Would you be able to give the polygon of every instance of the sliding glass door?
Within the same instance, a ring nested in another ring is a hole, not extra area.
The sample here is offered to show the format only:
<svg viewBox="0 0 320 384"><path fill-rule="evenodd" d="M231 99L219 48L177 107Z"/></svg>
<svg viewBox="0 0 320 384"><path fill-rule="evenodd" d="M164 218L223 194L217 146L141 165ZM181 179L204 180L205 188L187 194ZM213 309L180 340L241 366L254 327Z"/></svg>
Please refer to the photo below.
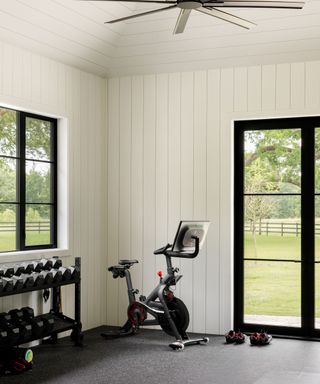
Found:
<svg viewBox="0 0 320 384"><path fill-rule="evenodd" d="M255 331L262 328L274 333L289 335L314 336L320 328L320 139L319 118L297 118L293 119L277 119L235 122L235 198L234 203L235 221L234 242L235 266L234 271L235 283L234 300L235 304L234 313L235 328L239 328L245 331Z"/></svg>

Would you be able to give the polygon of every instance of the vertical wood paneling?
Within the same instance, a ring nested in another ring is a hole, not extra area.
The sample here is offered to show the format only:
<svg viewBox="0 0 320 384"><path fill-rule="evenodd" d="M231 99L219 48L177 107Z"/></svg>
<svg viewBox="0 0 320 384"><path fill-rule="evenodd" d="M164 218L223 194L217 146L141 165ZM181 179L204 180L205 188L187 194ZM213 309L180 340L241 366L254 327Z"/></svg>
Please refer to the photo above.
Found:
<svg viewBox="0 0 320 384"><path fill-rule="evenodd" d="M234 110L237 111L245 111L247 110L248 102L248 70L245 66L240 68L235 68L234 73ZM253 76L252 75L251 70L250 72L250 76ZM252 90L250 87L250 92L252 92ZM210 98L208 96L209 100L210 102Z"/></svg>
<svg viewBox="0 0 320 384"><path fill-rule="evenodd" d="M167 209L168 213L167 234L169 243L173 241L181 215L180 200L180 182L181 184L180 175L181 139L181 77L180 73L174 73L169 75L168 104L169 104L168 137L168 200L168 204ZM174 266L180 268L181 259L174 259ZM180 284L176 288L176 294L180 295Z"/></svg>
<svg viewBox="0 0 320 384"><path fill-rule="evenodd" d="M232 318L232 308L231 303L233 282L231 281L233 263L232 256L232 239L230 233L232 229L231 214L232 216L232 189L233 189L231 172L232 166L232 153L233 153L230 116L228 116L233 110L233 92L234 87L233 78L233 69L222 69L221 74L220 101L221 111L220 134L221 168L220 166L220 268L219 272L220 276L220 292L221 296L220 307L220 333L224 333L225 327L230 329Z"/></svg>
<svg viewBox="0 0 320 384"><path fill-rule="evenodd" d="M207 103L207 74L204 70L200 72L195 72L194 83L194 127L195 127L193 140L194 142L194 173L193 177L194 185L193 187L194 191L193 214L194 220L202 220L206 218L207 185L206 182L207 174L206 154ZM206 328L206 264L206 253L204 248L193 262L193 268L194 272L193 279L194 284L193 289L193 330L198 332Z"/></svg>
<svg viewBox="0 0 320 384"><path fill-rule="evenodd" d="M89 227L90 223L89 200L86 196L85 191L89 181L87 180L89 169L88 149L89 139L89 133L87 129L90 123L89 110L89 103L86 95L90 95L89 88L89 74L83 73L80 76L80 102L81 112L80 119L81 117L80 128L80 148L81 152L80 165L82 171L80 175L80 202L82 214L86 219L81 221L80 229L81 237L81 247L80 252L82 259L82 268L87 271L90 269L89 260L85 257L90 251L90 245L87 238L85 242L85 237L89 235L90 230ZM86 273L82 278L82 300L85 304L82 308L82 319L84 322L89 324L88 312L88 305L90 300L89 289L89 277Z"/></svg>
<svg viewBox="0 0 320 384"><path fill-rule="evenodd" d="M168 213L168 169L169 159L168 140L170 140L168 137L168 108L170 112L170 99L168 103L168 82L169 82L167 74L161 74L156 76L156 118L156 185L155 191L156 197L156 246L157 248L161 247L167 243ZM166 270L165 258L160 255L151 255L149 256L155 258L156 264L156 270L165 272ZM157 283L159 278L154 274L154 282ZM169 122L169 129L171 127Z"/></svg>
<svg viewBox="0 0 320 384"><path fill-rule="evenodd" d="M156 229L155 222L155 199L156 175L155 152L156 148L155 144L156 136L156 78L152 75L144 76L144 114L143 118L144 138L143 146L144 162L143 185L143 198L144 202L143 211L143 270L143 292L147 294L153 289L154 283L154 275L156 271L156 263L153 254L155 247L155 233Z"/></svg>
<svg viewBox="0 0 320 384"><path fill-rule="evenodd" d="M275 65L264 65L266 66L262 66L262 110L266 111L275 109L275 105L276 83L276 69Z"/></svg>
<svg viewBox="0 0 320 384"><path fill-rule="evenodd" d="M97 123L97 117L95 113L95 108L97 101L95 98L95 84L93 75L88 76L88 93L89 101L87 101L88 106L86 126L87 140L87 147L86 149L88 154L86 159L88 168L87 179L87 183L92 186L94 190L96 190L95 169L95 142L94 137L87 128L92 123L95 127ZM91 329L96 325L95 321L96 321L97 314L94 309L100 303L97 303L97 297L95 293L95 263L90 262L89 258L85 257L85 262L87 262L88 280L88 302L87 306L88 314L88 325ZM87 253L92 252L96 255L96 244L95 239L96 221L98 218L93 214L95 213L94 206L95 199L88 199L87 233L90 240L87 243ZM61 67L59 67L59 79L63 79L61 72ZM59 86L60 89L61 84Z"/></svg>
<svg viewBox="0 0 320 384"><path fill-rule="evenodd" d="M132 268L136 284L146 295L155 284L155 271L161 267L161 260L153 256L154 249L167 241L172 242L179 219L186 220L209 219L212 223L205 247L194 261L184 259L173 261L176 266L180 261L180 269L183 276L176 293L186 304L190 313L190 331L194 331L223 334L232 326L233 298L233 192L233 119L254 118L279 115L283 109L285 115L303 114L319 105L318 63L296 63L290 64L271 65L204 71L163 74L132 78L131 135L127 132L120 138L120 147L131 145L131 182L130 204L132 257L139 259L144 264ZM119 124L114 114L125 101L108 84L108 90L114 99L107 104L112 116L111 121L109 116L109 139L111 128L115 139L119 133ZM118 175L114 169L113 176L108 178L109 203L118 206L118 201L114 186L119 184ZM116 223L120 216L114 209L108 216L109 223ZM108 303L108 311L113 311L114 304ZM128 169L120 172L120 177L127 175ZM121 161L127 161L125 153ZM111 79L114 84L119 80ZM109 256L108 265L113 254Z"/></svg>
<svg viewBox="0 0 320 384"><path fill-rule="evenodd" d="M261 67L259 66L255 66L253 67L249 67L248 70L248 111L259 111L261 108L261 86L262 88L261 79Z"/></svg>
<svg viewBox="0 0 320 384"><path fill-rule="evenodd" d="M303 63L292 63L291 66L291 107L293 110L299 108L299 109L304 107L305 103L305 64Z"/></svg>
<svg viewBox="0 0 320 384"><path fill-rule="evenodd" d="M320 62L318 61L314 61L316 62L312 62L306 63L306 100L305 102L306 108L315 108L319 107L320 103Z"/></svg>
<svg viewBox="0 0 320 384"><path fill-rule="evenodd" d="M108 147L107 151L108 161L108 243L107 247L108 255L108 266L117 264L118 260L118 248L119 236L118 232L119 224L119 151L119 115L120 111L119 86L119 79L111 79L108 83ZM108 306L107 317L107 323L110 325L119 325L118 318L118 289L119 279L116 280L112 278L112 274L108 272L107 279L107 302Z"/></svg>
<svg viewBox="0 0 320 384"><path fill-rule="evenodd" d="M69 254L64 260L65 265L73 264L74 256L82 256L82 321L85 329L102 324L105 320L106 308L105 300L106 288L106 271L101 272L101 264L106 264L106 251L101 245L106 235L103 228L105 215L101 196L106 195L106 179L102 172L102 153L107 151L101 138L106 124L102 101L105 100L106 84L105 80L31 53L25 50L1 44L0 55L0 105L9 104L16 108L46 115L64 116L68 126L59 125L59 130L68 129L68 135L62 134L68 138L68 154L62 157L69 158L69 164L62 166L68 184L70 221ZM43 310L48 311L50 304L42 304L41 291L36 293L13 296L0 301L0 310L7 310L27 305L33 306L36 313ZM63 288L63 311L67 314L73 316L74 302L74 287Z"/></svg>
<svg viewBox="0 0 320 384"><path fill-rule="evenodd" d="M207 129L207 144L206 148L207 154L207 214L206 218L211 221L211 225L209 235L207 239L207 253L206 276L206 333L219 333L220 325L220 318L218 309L220 304L220 276L215 272L220 270L220 262L219 258L220 254L220 224L219 220L220 210L219 197L220 161L220 133L219 129L220 123L220 70L208 71L208 93L207 108L208 112ZM238 107L245 108L246 104L238 103ZM245 84L243 88L243 95L247 94Z"/></svg>
<svg viewBox="0 0 320 384"><path fill-rule="evenodd" d="M131 154L132 158L131 163L131 238L132 258L136 259L140 262L132 268L132 275L134 287L140 290L142 289L143 248L143 211L144 213L143 204L143 161L144 157L143 150L143 144L144 140L143 135L143 102L144 98L143 93L143 76L132 77L132 149Z"/></svg>
<svg viewBox="0 0 320 384"><path fill-rule="evenodd" d="M2 93L5 95L10 95L12 94L13 82L13 78L12 65L13 61L12 52L13 48L6 44L3 47L2 66L3 64L2 81Z"/></svg>
<svg viewBox="0 0 320 384"><path fill-rule="evenodd" d="M180 198L181 214L181 220L193 220L193 198L194 194L193 185L194 171L193 167L194 157L193 139L194 135L194 112L193 108L194 102L194 76L192 72L181 73L181 142L180 146L181 150L181 194ZM193 330L193 264L191 260L182 259L180 264L183 277L180 284L181 292L180 296L187 306L190 312L190 329ZM169 243L174 239L168 239Z"/></svg>
<svg viewBox="0 0 320 384"><path fill-rule="evenodd" d="M32 81L31 94L32 101L35 103L41 103L41 91L40 78L39 74L41 73L41 64L40 56L33 54L31 56L31 61L32 73L31 77ZM58 81L57 77L55 81Z"/></svg>
<svg viewBox="0 0 320 384"><path fill-rule="evenodd" d="M290 109L291 95L291 86L290 82L291 76L290 74L291 70L290 64L279 64L276 68L276 106L277 110L286 109Z"/></svg>
<svg viewBox="0 0 320 384"><path fill-rule="evenodd" d="M119 166L119 228L119 259L131 259L131 234L130 230L131 218L130 200L131 190L131 78L127 77L120 79L120 94L119 98L121 101L120 108L119 127L120 131L119 144L120 145ZM121 322L125 320L126 315L126 311L123 310L128 303L127 291L125 281L121 280L119 284L119 318Z"/></svg>

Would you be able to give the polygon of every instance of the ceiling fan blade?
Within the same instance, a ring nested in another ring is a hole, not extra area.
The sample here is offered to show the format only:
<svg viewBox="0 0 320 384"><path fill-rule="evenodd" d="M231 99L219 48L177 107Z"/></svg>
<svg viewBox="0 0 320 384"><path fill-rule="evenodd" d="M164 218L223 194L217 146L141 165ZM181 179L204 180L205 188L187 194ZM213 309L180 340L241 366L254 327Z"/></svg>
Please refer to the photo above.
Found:
<svg viewBox="0 0 320 384"><path fill-rule="evenodd" d="M255 26L256 26L256 24L249 21L241 18L237 16L233 15L217 9L213 8L200 7L200 8L195 9L195 10L205 14L207 14L231 23L244 28L249 29Z"/></svg>
<svg viewBox="0 0 320 384"><path fill-rule="evenodd" d="M173 34L176 34L183 33L187 22L191 12L191 9L181 9L175 26Z"/></svg>
<svg viewBox="0 0 320 384"><path fill-rule="evenodd" d="M145 12L121 18L105 22L105 24L109 24L116 23L122 21L131 19L140 17L146 15L147 15L164 11L171 9L176 8L176 5L174 5L167 7L158 9Z"/></svg>
<svg viewBox="0 0 320 384"><path fill-rule="evenodd" d="M272 8L295 9L302 9L305 3L304 2L284 1L270 1L248 0L224 0L224 2L209 1L203 4L203 6L208 7L221 8L225 7L246 8Z"/></svg>
<svg viewBox="0 0 320 384"><path fill-rule="evenodd" d="M152 3L159 4L177 4L177 1L170 0L166 1L150 0L76 0L79 1L83 1L92 2L96 1L103 2L112 2L110 1L117 2L126 2L143 3L147 3L154 4Z"/></svg>

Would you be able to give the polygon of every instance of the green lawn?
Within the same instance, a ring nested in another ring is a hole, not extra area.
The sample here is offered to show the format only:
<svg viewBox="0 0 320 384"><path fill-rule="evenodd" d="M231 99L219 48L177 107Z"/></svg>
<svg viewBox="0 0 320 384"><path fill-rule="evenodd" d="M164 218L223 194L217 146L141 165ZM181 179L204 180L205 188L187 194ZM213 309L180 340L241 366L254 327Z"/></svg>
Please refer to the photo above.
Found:
<svg viewBox="0 0 320 384"><path fill-rule="evenodd" d="M39 233L37 231L31 232L32 231L27 231L26 236L26 245L34 245L49 244L50 242L50 232L48 231L43 231ZM15 234L14 232L0 232L0 252L10 251L15 250L16 247L15 242L16 241Z"/></svg>
<svg viewBox="0 0 320 384"><path fill-rule="evenodd" d="M264 261L245 261L245 314L250 315L294 316L300 316L300 288L301 275L300 271L301 263L295 263ZM294 260L300 260L300 237L291 236L265 235L257 236L257 257L260 258ZM316 317L320 317L320 270L318 265L316 265ZM251 234L246 233L245 244L245 257L250 258L255 258L254 245ZM320 252L320 238L316 238L317 259Z"/></svg>

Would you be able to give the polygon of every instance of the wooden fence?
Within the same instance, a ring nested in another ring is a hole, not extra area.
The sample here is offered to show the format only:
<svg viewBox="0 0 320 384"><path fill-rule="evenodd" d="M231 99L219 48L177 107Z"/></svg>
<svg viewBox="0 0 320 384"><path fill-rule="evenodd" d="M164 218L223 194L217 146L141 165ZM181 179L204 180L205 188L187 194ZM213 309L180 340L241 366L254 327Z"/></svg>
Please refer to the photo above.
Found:
<svg viewBox="0 0 320 384"><path fill-rule="evenodd" d="M50 221L40 221L36 222L26 222L26 231L31 232L36 232L40 233L42 232L49 231L50 229ZM0 232L15 232L16 230L16 222L1 222L0 225Z"/></svg>
<svg viewBox="0 0 320 384"><path fill-rule="evenodd" d="M301 223L297 222L260 222L255 224L255 230L257 234L262 235L276 234L282 236L290 234L298 237L301 233ZM249 223L245 223L245 232L252 232L253 224ZM315 224L315 231L316 235L320 235L320 224Z"/></svg>

